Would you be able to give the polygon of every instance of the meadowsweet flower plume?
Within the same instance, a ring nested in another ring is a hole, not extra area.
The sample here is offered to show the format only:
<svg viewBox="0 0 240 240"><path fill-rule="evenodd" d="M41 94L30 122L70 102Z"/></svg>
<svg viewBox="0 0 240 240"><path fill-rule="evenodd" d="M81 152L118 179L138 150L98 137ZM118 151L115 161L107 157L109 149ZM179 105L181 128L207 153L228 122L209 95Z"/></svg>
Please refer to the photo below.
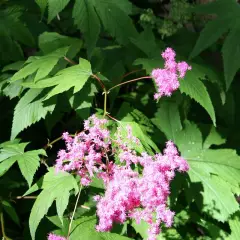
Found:
<svg viewBox="0 0 240 240"><path fill-rule="evenodd" d="M115 134L110 136L110 132L107 127L108 121L105 119L99 119L94 115L84 122L84 131L72 138L68 133L63 133L63 138L66 144L66 149L59 151L55 167L57 171L62 171L73 172L79 175L83 186L88 186L91 182L94 176L103 179L105 186L105 195L97 195L93 198L97 203L97 215L99 219L96 229L98 231L110 231L114 223L123 223L129 219L135 220L139 224L142 220L149 224L148 235L149 233L149 240L155 240L157 235L161 232L161 225L164 224L168 227L172 226L174 214L169 208L167 204L167 200L170 193L170 184L174 177L176 171L183 172L188 171L189 167L188 163L180 156L176 147L172 141L168 141L162 155L158 153L152 156L144 152L138 152L133 148L141 143L133 134L130 126L119 126ZM133 169L141 169L140 173ZM48 240L59 240L52 238Z"/></svg>
<svg viewBox="0 0 240 240"><path fill-rule="evenodd" d="M153 69L151 75L155 81L157 88L157 94L156 92L153 98L158 99L163 96L171 96L173 92L179 88L180 84L178 79L180 78L184 78L188 70L191 70L191 66L190 66L185 62L179 62L177 63L175 59L176 55L175 51L171 48L167 48L162 54L162 56L165 62L163 70L162 68Z"/></svg>

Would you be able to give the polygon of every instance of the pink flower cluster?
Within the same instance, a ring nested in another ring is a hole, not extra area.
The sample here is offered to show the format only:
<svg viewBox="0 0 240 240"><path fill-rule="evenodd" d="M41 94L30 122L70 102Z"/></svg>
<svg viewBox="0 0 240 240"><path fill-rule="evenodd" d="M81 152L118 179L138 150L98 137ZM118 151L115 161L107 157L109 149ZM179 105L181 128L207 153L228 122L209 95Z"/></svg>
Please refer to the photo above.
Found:
<svg viewBox="0 0 240 240"><path fill-rule="evenodd" d="M58 152L58 156L55 167L57 171L61 171L74 172L81 176L81 184L85 186L89 185L94 174L106 169L106 164L102 161L110 147L110 132L106 129L107 119L99 119L94 115L84 122L84 131L80 133L73 138L67 133L62 134L66 144L66 150L61 150Z"/></svg>
<svg viewBox="0 0 240 240"><path fill-rule="evenodd" d="M155 99L158 99L163 96L171 96L172 93L179 88L180 84L178 80L178 78L184 78L185 74L186 74L187 70L191 70L191 66L190 66L185 62L181 62L177 63L175 59L176 54L174 50L170 48L167 48L162 54L163 59L165 60L164 69L157 68L152 71L151 75L155 81L156 85L157 85L158 91L154 96Z"/></svg>
<svg viewBox="0 0 240 240"><path fill-rule="evenodd" d="M128 219L134 219L138 223L142 220L149 224L149 240L155 240L161 229L160 226L164 222L169 228L172 224L174 213L168 209L167 203L167 199L170 193L169 185L175 175L175 171L186 172L189 168L188 163L180 156L173 142L168 141L163 154L158 154L151 156L146 153L138 153L134 150L135 146L140 144L140 140L133 136L131 127L119 127L113 137L107 128L107 120L103 119L99 119L94 115L84 122L84 131L72 138L67 132L62 135L66 143L66 150L59 150L56 166L57 171L64 171L73 172L81 176L81 185L87 186L91 183L92 177L96 176L104 181L106 190L104 196L95 195L94 199L97 203L97 214L99 218L99 222L96 228L99 231L108 231L112 228L113 222L122 223ZM133 170L136 166L140 171L140 173ZM117 159L120 164L115 164ZM48 240L58 240L53 238Z"/></svg>
<svg viewBox="0 0 240 240"><path fill-rule="evenodd" d="M189 165L179 154L173 142L168 141L163 155L157 154L154 156L150 156L146 153L142 153L142 155L138 156L132 152L128 151L128 160L126 160L127 166L114 166L113 177L106 187L106 191L103 197L98 196L94 199L98 201L97 206L97 214L99 218L99 223L96 228L99 231L108 231L111 229L114 222L119 223L125 222L128 218L135 219L138 224L141 220L146 221L149 225L149 240L155 240L161 229L160 224L164 222L168 228L172 225L174 213L167 208L167 199L170 193L169 185L175 175L175 171L185 172L189 169ZM128 167L130 161L135 164L138 163L144 168L141 175Z"/></svg>
<svg viewBox="0 0 240 240"><path fill-rule="evenodd" d="M66 240L66 238L61 236L60 236L50 233L48 236L48 240Z"/></svg>

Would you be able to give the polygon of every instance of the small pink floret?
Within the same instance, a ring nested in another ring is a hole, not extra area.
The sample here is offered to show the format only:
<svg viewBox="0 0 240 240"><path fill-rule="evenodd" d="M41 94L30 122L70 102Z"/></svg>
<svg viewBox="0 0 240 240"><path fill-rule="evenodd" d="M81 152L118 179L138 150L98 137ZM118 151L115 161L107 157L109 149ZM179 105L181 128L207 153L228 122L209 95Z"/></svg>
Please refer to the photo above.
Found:
<svg viewBox="0 0 240 240"><path fill-rule="evenodd" d="M66 240L66 238L61 236L60 236L50 233L48 236L48 240Z"/></svg>

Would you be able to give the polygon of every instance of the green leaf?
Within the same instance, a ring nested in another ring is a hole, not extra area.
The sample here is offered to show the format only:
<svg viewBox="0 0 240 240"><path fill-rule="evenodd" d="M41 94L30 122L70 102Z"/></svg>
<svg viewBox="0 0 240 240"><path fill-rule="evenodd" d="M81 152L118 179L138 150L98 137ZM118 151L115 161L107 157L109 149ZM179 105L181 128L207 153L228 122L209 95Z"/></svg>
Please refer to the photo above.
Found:
<svg viewBox="0 0 240 240"><path fill-rule="evenodd" d="M25 192L23 196L26 196L41 189L43 182L43 175L38 181L27 190L27 192Z"/></svg>
<svg viewBox="0 0 240 240"><path fill-rule="evenodd" d="M177 104L165 102L166 103L161 104L161 106L157 111L155 114L154 119L152 119L153 123L163 132L165 133L166 137L170 140L171 140L175 141L177 132L179 132L182 128L182 126L179 112Z"/></svg>
<svg viewBox="0 0 240 240"><path fill-rule="evenodd" d="M159 240L176 240L181 239L181 237L177 231L173 228L169 229L162 229L162 232L158 235L156 239ZM141 221L140 224L137 224L136 221L133 221L131 224L131 225L135 230L135 231L141 235L144 240L148 239L148 230L149 226L145 221Z"/></svg>
<svg viewBox="0 0 240 240"><path fill-rule="evenodd" d="M57 202L56 203L57 213L61 222L63 223L63 216L64 212L67 207L69 200L70 195L69 191L68 191L64 189L62 192L62 195L59 197Z"/></svg>
<svg viewBox="0 0 240 240"><path fill-rule="evenodd" d="M2 70L2 72L11 71L17 71L21 69L24 64L24 61L18 61L13 63L12 63L5 66L4 67Z"/></svg>
<svg viewBox="0 0 240 240"><path fill-rule="evenodd" d="M229 224L231 229L231 233L227 238L227 240L238 240L240 237L240 213L239 211L233 215L229 221Z"/></svg>
<svg viewBox="0 0 240 240"><path fill-rule="evenodd" d="M94 83L91 83L90 81L86 83L80 91L74 94L70 93L72 94L69 96L69 102L71 106L76 112L78 116L82 119L85 119L89 117L91 108L92 106L93 99L96 93L97 93L97 89Z"/></svg>
<svg viewBox="0 0 240 240"><path fill-rule="evenodd" d="M34 175L40 164L40 159L38 155L42 155L46 156L46 154L44 150L43 149L35 150L24 152L25 147L29 143L12 143L10 142L2 147L0 150L0 176L1 176L17 161L21 172L25 179L27 180L29 187L31 186Z"/></svg>
<svg viewBox="0 0 240 240"><path fill-rule="evenodd" d="M73 87L74 87L74 93L80 91L92 73L90 64L87 60L83 59L79 59L79 64L62 70L57 73L54 77L41 80L36 83L24 83L23 85L28 87L31 88L44 88L48 87L55 86L47 95L48 96L44 99L46 100L53 96L66 91Z"/></svg>
<svg viewBox="0 0 240 240"><path fill-rule="evenodd" d="M114 37L115 37L120 44L125 44L129 42L129 38L132 37L134 38L137 34L137 32L133 24L131 18L126 14L129 14L131 10L131 4L126 0L119 1L115 0L95 0L94 3L97 12L100 18L105 29Z"/></svg>
<svg viewBox="0 0 240 240"><path fill-rule="evenodd" d="M149 58L159 56L159 48L156 43L154 35L151 29L149 28L147 28L140 34L135 38L131 38L131 42L146 54Z"/></svg>
<svg viewBox="0 0 240 240"><path fill-rule="evenodd" d="M207 149L211 147L213 145L220 145L225 143L227 141L223 138L222 138L220 134L219 134L214 126L212 126L208 135L204 142L203 147L203 148Z"/></svg>
<svg viewBox="0 0 240 240"><path fill-rule="evenodd" d="M82 32L83 32L86 44L87 44L88 53L90 56L96 44L100 31L100 21L95 10L93 3L94 0L76 0L75 3L73 10L73 14L74 22Z"/></svg>
<svg viewBox="0 0 240 240"><path fill-rule="evenodd" d="M51 72L58 62L60 58L63 58L66 54L69 48L70 47L64 47L59 49L44 56L40 56L30 57L26 62L27 65L22 68L21 70L16 73L15 73L11 79L11 81L14 81L25 78L30 75L36 72L37 72L35 77L34 80L35 81L39 80L45 77Z"/></svg>
<svg viewBox="0 0 240 240"><path fill-rule="evenodd" d="M35 1L38 5L40 7L42 18L43 16L48 4L48 0L35 0Z"/></svg>
<svg viewBox="0 0 240 240"><path fill-rule="evenodd" d="M194 71L195 70L192 70L187 73L184 79L180 81L180 90L183 94L184 93L192 98L197 102L207 111L213 122L214 126L216 126L216 120L215 113L212 102L205 86L203 82L198 78L196 78Z"/></svg>
<svg viewBox="0 0 240 240"><path fill-rule="evenodd" d="M74 189L75 195L78 193L79 189L76 181L72 175L68 173L64 172L60 172L56 174L55 169L51 169L44 177L42 188L43 189L36 200L31 211L29 221L31 235L33 240L35 239L35 233L38 226L41 220L48 211L49 207L53 204L54 200L55 200L58 207L58 213L63 214L67 206L66 201L67 197L68 198L70 190Z"/></svg>
<svg viewBox="0 0 240 240"><path fill-rule="evenodd" d="M238 60L240 56L240 45L239 41L240 33L240 23L235 19L239 19L240 15L240 10L238 2L234 0L219 0L213 2L209 4L205 4L199 7L195 8L195 12L199 13L214 14L218 16L212 21L208 22L206 26L201 33L199 38L190 56L193 57L197 55L202 51L214 43L220 37L226 32L230 30L228 35L225 40L222 48L223 56L224 68L224 72L226 84L227 89L229 89L231 83L236 73L240 67L239 61Z"/></svg>
<svg viewBox="0 0 240 240"><path fill-rule="evenodd" d="M8 98L12 99L16 97L19 97L23 90L23 87L21 86L22 80L18 80L20 81L17 81L13 83L10 82L3 90L4 95L10 97Z"/></svg>
<svg viewBox="0 0 240 240"><path fill-rule="evenodd" d="M97 232L95 228L96 223L97 225L96 216L91 216L87 217L83 216L85 217L80 217L80 218L74 221L73 220L72 229L73 229L70 235L70 240L78 240L80 235L82 239L106 240L130 240L130 238L125 237L115 233L105 232Z"/></svg>
<svg viewBox="0 0 240 240"><path fill-rule="evenodd" d="M235 75L239 69L240 67L240 61L239 63L240 55L240 40L239 42L240 36L240 23L237 24L232 28L225 41L222 50L224 66L224 72L226 84L227 89L229 89ZM240 16L240 9L239 11L239 18Z"/></svg>
<svg viewBox="0 0 240 240"><path fill-rule="evenodd" d="M71 0L48 0L48 23L52 21L57 15L60 12L65 8L70 1Z"/></svg>
<svg viewBox="0 0 240 240"><path fill-rule="evenodd" d="M44 105L42 102L43 97L41 97L42 90L40 89L30 89L20 100L16 106L14 110L14 113L12 129L11 134L11 139L13 139L24 129L35 123L41 119L45 117L48 112L52 112L54 110L55 104L51 102L47 103Z"/></svg>
<svg viewBox="0 0 240 240"><path fill-rule="evenodd" d="M152 154L154 149L157 152L159 152L159 150L155 143L149 138L147 134L139 124L135 122L128 122L123 120L119 123L120 129L121 127L121 132L123 136L127 136L127 126L130 126L132 129L133 136L137 137L140 141L140 145L135 145L135 150L141 152L145 150L146 151Z"/></svg>
<svg viewBox="0 0 240 240"><path fill-rule="evenodd" d="M74 22L83 33L86 41L89 56L91 56L93 50L96 44L100 31L100 20L104 27L110 34L111 36L115 37L117 41L121 44L127 44L129 41L129 37L133 37L137 36L137 32L132 22L130 17L128 16L132 11L132 4L127 0L118 1L116 0L76 0L73 10L73 14Z"/></svg>
<svg viewBox="0 0 240 240"><path fill-rule="evenodd" d="M57 50L57 49L69 46L69 51L68 49L67 55L69 58L73 58L77 54L80 49L82 45L82 40L78 39L79 38L74 38L62 35L58 34L60 33L52 32L43 32L39 37L39 47L43 52L44 54L48 54L52 52Z"/></svg>
<svg viewBox="0 0 240 240"><path fill-rule="evenodd" d="M234 194L240 191L239 185L240 183L240 158L233 149L221 149L217 150L203 149L203 146L201 133L196 126L187 122L185 126L184 130L180 131L177 137L176 142L182 156L189 162L190 166L189 174L192 182L201 182L203 186L203 206L202 210L206 212L216 219L223 222L227 220L231 214L238 210L238 204L235 199ZM206 146L210 144L205 144Z"/></svg>
<svg viewBox="0 0 240 240"><path fill-rule="evenodd" d="M9 159L8 161L4 161L1 163L0 164L0 177L4 175L11 167L16 161L15 159Z"/></svg>
<svg viewBox="0 0 240 240"><path fill-rule="evenodd" d="M5 211L16 224L20 226L20 221L18 216L14 208L10 203L6 201L2 201L1 204L2 202L2 206Z"/></svg>
<svg viewBox="0 0 240 240"><path fill-rule="evenodd" d="M227 32L231 24L231 20L230 22L229 19L222 18L218 18L214 20L209 22L201 32L196 44L190 55L190 58L193 58L200 54L201 52L210 46L215 42L226 32Z"/></svg>
<svg viewBox="0 0 240 240"><path fill-rule="evenodd" d="M5 10L0 10L0 20L1 18L0 27L0 36L1 40L0 49L0 56L1 62L5 62L21 60L23 59L23 53L19 43L21 43L28 46L33 47L35 43L33 37L28 29L23 22L20 21L20 18L24 10L19 7L20 6L12 5L14 6L9 6L4 9Z"/></svg>

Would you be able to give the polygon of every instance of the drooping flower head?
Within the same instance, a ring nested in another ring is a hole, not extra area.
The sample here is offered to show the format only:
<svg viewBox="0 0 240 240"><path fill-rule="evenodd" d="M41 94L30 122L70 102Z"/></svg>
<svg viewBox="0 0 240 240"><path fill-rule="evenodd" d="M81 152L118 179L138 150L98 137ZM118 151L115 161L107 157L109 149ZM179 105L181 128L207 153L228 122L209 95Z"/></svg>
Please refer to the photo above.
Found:
<svg viewBox="0 0 240 240"><path fill-rule="evenodd" d="M185 62L181 62L177 63L175 59L176 54L174 50L170 48L168 48L161 54L165 62L164 64L164 68L162 70L161 68L153 69L151 75L155 81L157 88L157 94L156 92L153 98L158 99L163 96L171 96L173 92L179 88L180 84L178 79L180 78L184 78L185 74L186 74L187 70L191 70L191 66L190 66Z"/></svg>

